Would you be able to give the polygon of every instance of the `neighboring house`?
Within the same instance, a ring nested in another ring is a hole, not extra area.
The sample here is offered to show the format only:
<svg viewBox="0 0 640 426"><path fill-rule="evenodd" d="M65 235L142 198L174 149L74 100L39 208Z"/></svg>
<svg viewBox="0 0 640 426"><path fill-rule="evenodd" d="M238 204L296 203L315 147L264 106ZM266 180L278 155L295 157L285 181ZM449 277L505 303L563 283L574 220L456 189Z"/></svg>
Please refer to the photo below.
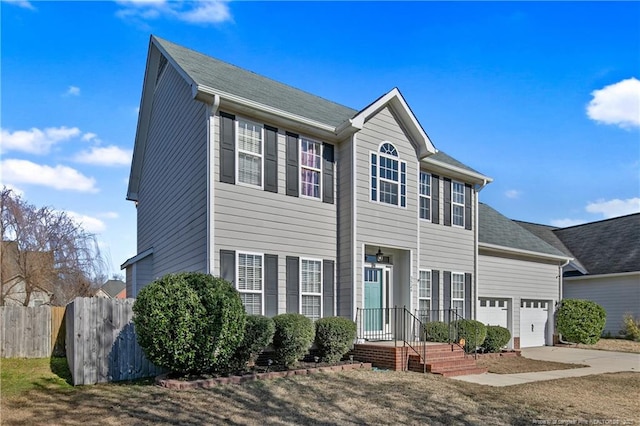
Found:
<svg viewBox="0 0 640 426"><path fill-rule="evenodd" d="M404 306L412 312L452 309L465 318L477 317L478 296L508 300L513 311L507 319L518 343L522 308L541 307L550 319L559 296L558 267L569 259L541 242L539 249L528 250L500 239L495 243L478 238L478 194L492 179L437 150L396 88L359 110L345 107L153 36L150 41L127 198L137 204L138 254L121 265L126 271L127 296L133 297L154 278L177 271L202 271L230 280L237 288L248 312L271 316L286 312L299 312L313 319L335 315L357 319L360 309ZM363 325L368 332L390 330L389 316L379 315ZM505 266L499 272L486 266L494 258ZM512 285L496 282L504 276L512 279ZM527 287L542 280L540 292ZM535 344L552 343L547 334ZM538 267L528 279L510 275L526 274Z"/></svg>
<svg viewBox="0 0 640 426"><path fill-rule="evenodd" d="M607 313L606 331L616 336L623 327L622 321L624 314L630 313L636 318L640 317L640 213L564 228L521 222L519 224L557 248L574 259L564 270L563 298L589 299L603 306Z"/></svg>
<svg viewBox="0 0 640 426"><path fill-rule="evenodd" d="M20 251L16 242L3 240L1 250L1 287L2 305L7 306L14 305L23 306L34 307L50 303L53 290L53 267L54 261L52 252ZM27 285L28 279L32 284L30 289Z"/></svg>
<svg viewBox="0 0 640 426"><path fill-rule="evenodd" d="M95 295L96 297L118 299L122 299L126 298L126 283L120 280L112 279L105 282L101 288L97 291Z"/></svg>

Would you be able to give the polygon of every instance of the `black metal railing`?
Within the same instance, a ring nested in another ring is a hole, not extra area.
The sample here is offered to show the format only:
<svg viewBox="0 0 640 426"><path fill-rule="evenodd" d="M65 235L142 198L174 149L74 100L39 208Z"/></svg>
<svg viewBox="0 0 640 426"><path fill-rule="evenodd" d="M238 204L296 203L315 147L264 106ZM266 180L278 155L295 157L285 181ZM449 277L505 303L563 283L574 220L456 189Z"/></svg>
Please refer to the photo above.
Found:
<svg viewBox="0 0 640 426"><path fill-rule="evenodd" d="M446 309L444 310L416 310L415 314L424 324L425 330L427 335L426 340L432 342L440 342L454 344L464 349L466 353L470 353L477 354L477 347L474 343L478 342L479 331L476 329L473 342L467 342L462 340L462 336L460 331L461 325L460 320L465 319L455 309ZM464 331L468 338L469 329Z"/></svg>

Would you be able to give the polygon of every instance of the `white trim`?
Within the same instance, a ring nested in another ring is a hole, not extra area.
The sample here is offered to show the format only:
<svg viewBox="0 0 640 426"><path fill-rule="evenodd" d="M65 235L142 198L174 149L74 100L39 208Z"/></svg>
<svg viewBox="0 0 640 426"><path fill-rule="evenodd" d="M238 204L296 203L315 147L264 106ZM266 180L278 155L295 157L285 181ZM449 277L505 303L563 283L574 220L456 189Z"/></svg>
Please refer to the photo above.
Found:
<svg viewBox="0 0 640 426"><path fill-rule="evenodd" d="M479 242L478 245L480 249L501 253L511 253L545 259L550 259L560 261L572 260L574 259L567 256L554 255L514 248L492 244Z"/></svg>
<svg viewBox="0 0 640 426"><path fill-rule="evenodd" d="M493 182L492 178L483 175L479 173L464 169L457 166L451 165L437 160L432 157L428 157L419 161L429 166L429 169L434 171L439 175L445 175L453 178L465 180L469 178L476 183L486 186L489 183Z"/></svg>
<svg viewBox="0 0 640 426"><path fill-rule="evenodd" d="M124 269L129 266L136 263L150 255L153 254L154 250L152 246L151 248L147 249L132 257L128 259L121 265L120 270Z"/></svg>
<svg viewBox="0 0 640 426"><path fill-rule="evenodd" d="M215 148L216 124L217 116L220 98L216 96L212 105L207 107L207 173L207 224L207 234L206 255L207 257L206 272L213 275L215 266L215 242L214 238L215 230L215 224L214 220L215 210Z"/></svg>
<svg viewBox="0 0 640 426"><path fill-rule="evenodd" d="M357 305L357 277L358 263L364 261L358 256L357 233L357 163L357 134L352 134L352 156L351 160L352 174L351 179L352 191L351 198L353 205L351 213L351 221L352 227L351 234L352 242L351 247L352 277L351 283L352 299L352 319L356 321ZM369 186L370 184L370 177L369 179Z"/></svg>
<svg viewBox="0 0 640 426"><path fill-rule="evenodd" d="M610 278L627 277L636 275L640 276L640 271L633 271L631 272L614 273L608 274L585 275L579 276L573 276L563 277L564 281L574 281L594 279Z"/></svg>
<svg viewBox="0 0 640 426"><path fill-rule="evenodd" d="M239 185L253 188L264 189L264 164L265 142L265 131L264 124L245 118L242 116L236 116L234 122L234 129L235 133L234 137L235 155L235 182ZM260 158L260 184L258 185L240 181L239 177L240 161L239 162L240 153L248 154L248 155ZM245 150L240 150L239 137L239 128L240 120L248 124L258 126L260 127L260 154Z"/></svg>
<svg viewBox="0 0 640 426"><path fill-rule="evenodd" d="M299 257L299 281L298 279L299 286L298 293L299 301L299 313L303 315L302 308L302 300L303 296L308 296L319 297L320 303L319 311L319 315L318 319L323 318L323 310L324 306L323 300L324 296L323 291L324 280L323 261L322 259L312 258L307 258ZM318 262L320 265L319 272L320 270L320 293L307 292L303 292L302 285L302 261L313 262Z"/></svg>
<svg viewBox="0 0 640 426"><path fill-rule="evenodd" d="M252 252L240 251L236 251L235 268L235 287L238 293L245 294L260 294L260 314L264 316L265 308L264 304L265 288L265 268L264 253ZM261 273L260 284L261 288L259 292L255 290L241 290L239 287L239 283L240 279L239 272L240 267L239 260L240 255L257 256L261 258Z"/></svg>

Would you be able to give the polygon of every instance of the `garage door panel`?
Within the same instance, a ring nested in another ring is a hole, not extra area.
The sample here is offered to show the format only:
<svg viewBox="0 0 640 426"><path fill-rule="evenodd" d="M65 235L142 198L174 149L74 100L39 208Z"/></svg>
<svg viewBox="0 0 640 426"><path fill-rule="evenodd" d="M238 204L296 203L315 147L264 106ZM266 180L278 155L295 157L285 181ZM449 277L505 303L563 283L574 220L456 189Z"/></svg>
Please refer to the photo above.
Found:
<svg viewBox="0 0 640 426"><path fill-rule="evenodd" d="M477 320L487 325L498 325L507 328L508 322L508 300L504 299L480 298L477 316Z"/></svg>
<svg viewBox="0 0 640 426"><path fill-rule="evenodd" d="M538 300L522 300L520 311L520 347L524 348L529 347L544 346L546 342L549 306L549 302Z"/></svg>

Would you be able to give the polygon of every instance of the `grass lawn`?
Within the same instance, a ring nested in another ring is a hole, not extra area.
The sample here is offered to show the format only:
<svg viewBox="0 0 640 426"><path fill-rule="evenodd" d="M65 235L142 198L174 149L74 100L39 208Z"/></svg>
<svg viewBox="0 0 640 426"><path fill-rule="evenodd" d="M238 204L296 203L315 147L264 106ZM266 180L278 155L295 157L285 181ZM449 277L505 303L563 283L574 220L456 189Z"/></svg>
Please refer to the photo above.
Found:
<svg viewBox="0 0 640 426"><path fill-rule="evenodd" d="M601 338L596 344L592 345L579 344L570 346L579 348L584 349L590 349L612 351L625 352L636 353L640 353L640 342L629 340L623 339L605 338Z"/></svg>
<svg viewBox="0 0 640 426"><path fill-rule="evenodd" d="M3 360L0 423L4 425L47 424L102 424L109 425L132 424L236 424L240 425L295 424L531 424L534 420L593 421L629 421L640 422L640 373L617 373L533 383L501 388L495 388L458 381L427 374L380 371L355 371L340 373L321 373L239 385L227 385L205 390L171 391L145 382L69 387L61 368L48 360ZM5 384L10 391L5 393Z"/></svg>

